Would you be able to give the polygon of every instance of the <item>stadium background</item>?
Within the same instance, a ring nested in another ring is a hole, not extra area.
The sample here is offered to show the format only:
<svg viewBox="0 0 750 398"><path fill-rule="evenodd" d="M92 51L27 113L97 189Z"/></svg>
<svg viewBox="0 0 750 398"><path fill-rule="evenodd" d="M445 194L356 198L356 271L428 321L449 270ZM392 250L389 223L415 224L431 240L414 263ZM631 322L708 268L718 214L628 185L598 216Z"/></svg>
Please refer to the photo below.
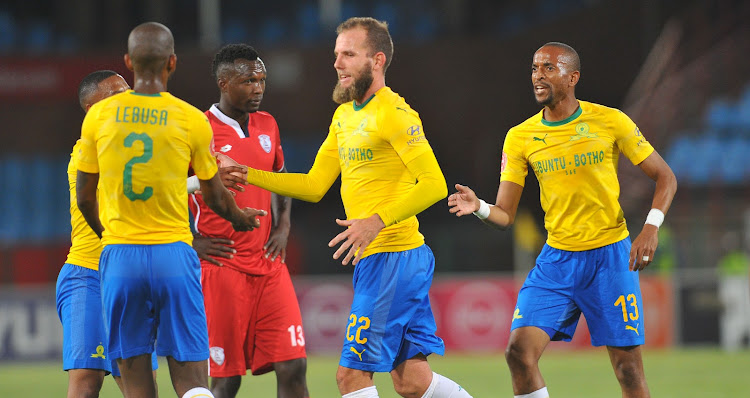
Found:
<svg viewBox="0 0 750 398"><path fill-rule="evenodd" d="M95 69L114 69L133 82L122 62L128 32L141 21L163 21L174 33L179 66L169 85L170 91L204 110L219 98L209 72L212 54L224 43L244 41L258 48L270 74L262 108L278 118L289 171L306 171L326 133L335 104L329 98L335 79L332 51L336 24L349 16L368 15L389 21L396 51L386 82L417 110L450 186L457 181L471 186L484 198L494 198L498 184L500 150L506 130L538 111L529 84L529 63L534 51L546 41L564 41L578 50L583 66L577 97L625 110L675 170L680 186L662 231L655 263L643 273L649 347L667 351L663 364L717 361L716 368L750 368L750 284L748 277L750 242L750 85L747 69L750 57L750 3L738 0L693 1L537 0L529 1L427 0L392 1L335 0L270 2L205 0L93 1L16 0L0 4L0 118L3 122L0 152L0 332L0 391L23 382L24 376L40 372L64 380L59 368L61 332L54 305L54 282L67 252L70 233L65 169L83 117L77 102L76 87L81 78ZM440 365L487 370L482 361L493 364L489 377L509 379L502 358L517 288L545 239L537 186L532 176L527 182L515 227L506 232L492 230L473 219L455 219L440 202L420 215L421 228L437 257L437 273L433 296L441 334L449 345L449 355ZM326 242L340 230L332 220L344 216L336 185L318 205L295 201L288 261L301 302L310 353L327 357L339 344L351 292L348 269L333 261ZM636 167L621 163L622 203L632 236L636 236L650 205L653 184ZM585 327L572 344L558 345L549 362L573 360L564 352L580 349L581 373L597 368L611 374L601 351L591 359ZM682 351L696 347L709 347L709 360L703 351ZM731 382L721 382L716 388L730 389ZM312 357L311 375L319 371ZM333 383L332 373L323 383Z"/></svg>

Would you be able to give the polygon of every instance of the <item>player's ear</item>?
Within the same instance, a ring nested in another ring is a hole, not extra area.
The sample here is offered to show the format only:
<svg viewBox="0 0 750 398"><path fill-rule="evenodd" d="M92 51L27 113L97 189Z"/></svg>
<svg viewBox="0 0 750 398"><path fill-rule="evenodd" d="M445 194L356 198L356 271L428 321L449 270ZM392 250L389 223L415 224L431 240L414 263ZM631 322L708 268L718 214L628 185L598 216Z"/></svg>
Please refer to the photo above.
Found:
<svg viewBox="0 0 750 398"><path fill-rule="evenodd" d="M168 59L167 64L166 66L167 70L170 74L173 73L176 68L177 58L176 54L171 54Z"/></svg>
<svg viewBox="0 0 750 398"><path fill-rule="evenodd" d="M374 64L375 68L382 70L384 69L386 61L386 57L384 53L383 52L379 52L374 55Z"/></svg>
<svg viewBox="0 0 750 398"><path fill-rule="evenodd" d="M130 59L129 54L125 54L124 57L124 62L128 70L133 71L133 67L131 57Z"/></svg>
<svg viewBox="0 0 750 398"><path fill-rule="evenodd" d="M569 84L571 87L576 86L580 78L580 73L579 71L575 71L570 74L570 79Z"/></svg>

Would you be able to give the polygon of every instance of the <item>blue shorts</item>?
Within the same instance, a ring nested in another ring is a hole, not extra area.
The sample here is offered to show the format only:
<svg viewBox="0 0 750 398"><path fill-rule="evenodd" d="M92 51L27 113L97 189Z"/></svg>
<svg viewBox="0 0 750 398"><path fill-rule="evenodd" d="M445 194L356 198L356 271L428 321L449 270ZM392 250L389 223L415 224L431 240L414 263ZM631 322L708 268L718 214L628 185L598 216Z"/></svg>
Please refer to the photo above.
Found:
<svg viewBox="0 0 750 398"><path fill-rule="evenodd" d="M102 308L99 273L94 270L80 266L66 263L61 269L56 283L56 301L57 311L63 327L63 369L67 371L73 369L98 369L120 377L119 369L115 361L110 359L107 352L107 336L105 332ZM158 367L157 357L153 354L152 361L152 367L155 371Z"/></svg>
<svg viewBox="0 0 750 398"><path fill-rule="evenodd" d="M179 361L201 361L209 358L208 335L204 304L200 281L201 268L197 255L192 247L182 242L169 244L151 245L114 244L105 246L100 259L100 273L105 324L109 337L109 352L112 359L125 358L155 352L160 356L170 356Z"/></svg>
<svg viewBox="0 0 750 398"><path fill-rule="evenodd" d="M519 293L511 329L527 326L535 326L547 331L552 340L571 341L582 312L585 316L591 336L591 345L620 347L644 344L644 314L639 283L639 273L628 270L628 265L631 243L629 237L620 241L600 248L578 252L561 250L545 245Z"/></svg>
<svg viewBox="0 0 750 398"><path fill-rule="evenodd" d="M426 244L415 249L398 252L376 253L362 259L355 268L353 278L354 296L347 324L340 365L348 368L374 372L390 372L402 362L419 354L429 355L433 353L443 355L445 347L442 339L436 336L436 325L431 308L428 292L432 282L435 261L431 250Z"/></svg>

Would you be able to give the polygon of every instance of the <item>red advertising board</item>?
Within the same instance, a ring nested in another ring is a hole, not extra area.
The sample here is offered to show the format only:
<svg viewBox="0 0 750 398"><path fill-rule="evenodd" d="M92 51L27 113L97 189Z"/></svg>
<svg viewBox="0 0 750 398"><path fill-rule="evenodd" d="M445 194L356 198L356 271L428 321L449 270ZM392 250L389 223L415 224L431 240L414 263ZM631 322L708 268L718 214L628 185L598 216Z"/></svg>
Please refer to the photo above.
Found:
<svg viewBox="0 0 750 398"><path fill-rule="evenodd" d="M461 276L442 276L435 279L432 287L430 297L438 328L438 335L445 341L448 351L502 352L507 344L519 285L514 279L498 276L465 277ZM339 351L343 341L353 293L351 283L347 278L296 278L295 284L303 316L308 351L333 353ZM656 277L641 277L647 347L666 347L672 345L674 329L673 290L670 281ZM549 346L553 349L573 350L591 348L590 336L586 322L582 316L573 340L569 343L554 343Z"/></svg>

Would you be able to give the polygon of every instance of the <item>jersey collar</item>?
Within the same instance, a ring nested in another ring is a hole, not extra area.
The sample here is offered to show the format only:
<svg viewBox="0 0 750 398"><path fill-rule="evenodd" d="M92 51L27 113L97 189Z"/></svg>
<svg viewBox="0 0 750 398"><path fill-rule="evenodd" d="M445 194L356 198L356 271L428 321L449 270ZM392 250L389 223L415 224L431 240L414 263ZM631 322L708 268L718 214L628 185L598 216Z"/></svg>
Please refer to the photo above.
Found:
<svg viewBox="0 0 750 398"><path fill-rule="evenodd" d="M213 104L209 110L213 115L223 123L233 128L240 138L246 138L244 133L242 129L237 121L227 116L218 108L217 104Z"/></svg>
<svg viewBox="0 0 750 398"><path fill-rule="evenodd" d="M374 93L366 100L360 105L358 105L357 106L356 101L352 101L354 110L356 111L360 111L361 110L375 97L375 93Z"/></svg>
<svg viewBox="0 0 750 398"><path fill-rule="evenodd" d="M550 127L560 126L565 124L579 117L582 113L582 109L579 104L578 109L570 116L568 118L558 121L553 122L545 120L542 112L542 116L541 121L543 125Z"/></svg>

